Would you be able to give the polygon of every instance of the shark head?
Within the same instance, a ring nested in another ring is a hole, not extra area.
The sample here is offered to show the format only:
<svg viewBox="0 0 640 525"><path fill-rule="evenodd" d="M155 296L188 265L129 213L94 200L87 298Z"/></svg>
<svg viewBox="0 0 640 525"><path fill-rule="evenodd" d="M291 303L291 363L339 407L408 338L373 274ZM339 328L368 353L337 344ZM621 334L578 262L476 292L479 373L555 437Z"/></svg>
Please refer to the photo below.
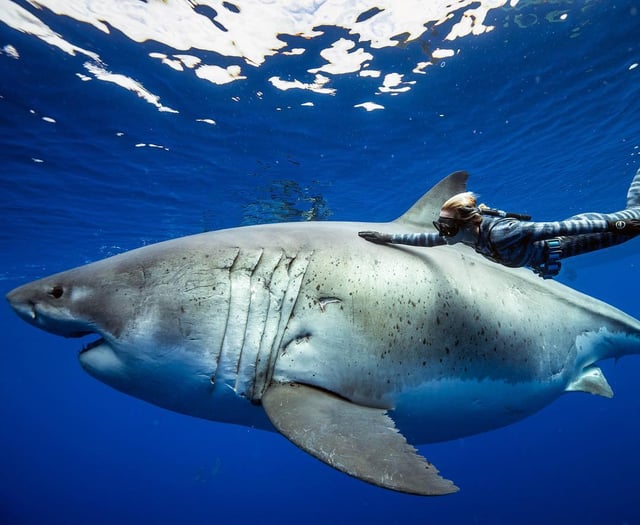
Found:
<svg viewBox="0 0 640 525"><path fill-rule="evenodd" d="M35 281L16 288L7 295L7 299L12 308L23 320L36 327L53 334L70 338L80 338L93 334L99 337L83 347L80 353L82 362L90 363L92 358L99 352L90 352L94 349L102 347L101 353L110 352L115 355L118 337L123 333L127 316L136 306L134 296L128 299L118 293L119 289L118 283L109 283L109 278L113 277L113 273L102 275L98 272L86 271L87 266Z"/></svg>
<svg viewBox="0 0 640 525"><path fill-rule="evenodd" d="M221 348L227 326L228 309L229 267L238 251L232 248L200 252L198 242L188 254L161 243L148 250L137 250L83 266L26 284L10 291L6 298L14 311L29 324L55 335L71 338L84 338L84 344L79 344L79 362L89 374L117 390L175 411L209 419L227 420L242 417L248 403L238 408L226 402L227 397L234 399L233 384L229 385L219 376ZM231 406L228 416L218 411L220 397L224 397L226 406ZM201 268L199 276L185 269Z"/></svg>
<svg viewBox="0 0 640 525"><path fill-rule="evenodd" d="M100 262L91 264L29 283L15 289L7 295L7 300L15 312L28 323L47 332L69 338L81 338L92 335L96 336L80 347L79 360L84 368L99 379L113 386L118 386L120 376L127 373L135 361L144 358L144 346L137 345L130 324L131 319L138 318L134 313L140 310L140 297L131 292L134 288L141 289L142 279L137 277L131 268L117 263L116 257L116 265L111 265Z"/></svg>
<svg viewBox="0 0 640 525"><path fill-rule="evenodd" d="M62 274L60 278L54 277L43 279L18 287L7 294L7 300L18 316L28 323L47 332L65 337L81 337L97 331L95 320L91 318L84 305L90 302L91 292L82 286L76 286L68 281Z"/></svg>

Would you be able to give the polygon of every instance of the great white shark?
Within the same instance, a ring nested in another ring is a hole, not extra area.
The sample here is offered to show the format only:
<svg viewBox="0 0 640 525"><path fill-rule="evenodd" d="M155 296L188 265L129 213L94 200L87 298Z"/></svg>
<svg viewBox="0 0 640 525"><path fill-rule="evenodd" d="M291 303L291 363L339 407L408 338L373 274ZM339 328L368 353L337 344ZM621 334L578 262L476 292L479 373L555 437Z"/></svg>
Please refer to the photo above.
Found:
<svg viewBox="0 0 640 525"><path fill-rule="evenodd" d="M527 269L510 269L485 259L466 246L426 248L374 244L357 237L358 230L427 231L447 198L466 189L467 173L457 171L437 184L400 218L389 223L313 222L249 226L199 234L151 245L19 286L6 296L17 315L36 327L66 337L99 336L80 351L78 360L87 372L115 389L168 409L202 418L279 431L296 445L336 469L379 486L416 495L442 495L458 490L411 445L454 439L508 425L538 411L565 392L580 391L611 397L613 393L597 364L601 360L640 353L640 322L614 307L553 281L541 279Z"/></svg>

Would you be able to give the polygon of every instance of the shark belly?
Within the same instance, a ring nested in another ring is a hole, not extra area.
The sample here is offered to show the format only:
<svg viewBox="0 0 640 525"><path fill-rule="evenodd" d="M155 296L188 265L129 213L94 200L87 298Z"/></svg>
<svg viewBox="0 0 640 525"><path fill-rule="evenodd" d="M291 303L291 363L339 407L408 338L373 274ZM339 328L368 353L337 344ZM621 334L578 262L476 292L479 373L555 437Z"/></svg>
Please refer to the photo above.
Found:
<svg viewBox="0 0 640 525"><path fill-rule="evenodd" d="M557 398L565 390L561 382L531 382L511 383L499 380L471 380L449 379L436 382L398 396L393 416L399 427L411 442L422 444L456 439L506 426L534 414Z"/></svg>

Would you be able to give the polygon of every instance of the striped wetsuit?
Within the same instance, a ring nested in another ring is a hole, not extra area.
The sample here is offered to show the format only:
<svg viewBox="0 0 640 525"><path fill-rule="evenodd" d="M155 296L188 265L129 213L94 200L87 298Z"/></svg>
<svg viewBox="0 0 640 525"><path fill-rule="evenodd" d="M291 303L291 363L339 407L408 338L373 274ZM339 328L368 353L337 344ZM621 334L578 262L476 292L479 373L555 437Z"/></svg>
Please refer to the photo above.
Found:
<svg viewBox="0 0 640 525"><path fill-rule="evenodd" d="M608 247L628 241L636 235L623 235L610 232L610 223L622 219L640 219L640 171L639 169L627 193L627 209L612 214L588 213L577 215L563 221L551 222L531 222L508 218L484 216L479 226L479 233L475 242L470 244L477 252L494 261L510 267L529 266L544 277L550 277L559 271L559 262L556 270L549 274L545 266L548 261L550 246L554 246L557 251L557 256L562 259ZM428 247L447 244L447 239L434 232L428 233L392 234L390 243ZM549 244L554 239L555 244Z"/></svg>

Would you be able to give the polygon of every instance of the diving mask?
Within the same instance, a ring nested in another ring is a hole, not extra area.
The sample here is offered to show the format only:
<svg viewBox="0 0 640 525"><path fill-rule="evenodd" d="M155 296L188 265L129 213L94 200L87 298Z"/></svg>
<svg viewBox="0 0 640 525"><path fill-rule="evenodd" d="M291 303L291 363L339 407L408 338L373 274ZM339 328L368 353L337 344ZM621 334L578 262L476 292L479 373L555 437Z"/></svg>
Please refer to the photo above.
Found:
<svg viewBox="0 0 640 525"><path fill-rule="evenodd" d="M460 227L460 220L453 218L440 216L438 220L433 222L434 227L438 232L440 236L447 237L453 237L459 233Z"/></svg>

